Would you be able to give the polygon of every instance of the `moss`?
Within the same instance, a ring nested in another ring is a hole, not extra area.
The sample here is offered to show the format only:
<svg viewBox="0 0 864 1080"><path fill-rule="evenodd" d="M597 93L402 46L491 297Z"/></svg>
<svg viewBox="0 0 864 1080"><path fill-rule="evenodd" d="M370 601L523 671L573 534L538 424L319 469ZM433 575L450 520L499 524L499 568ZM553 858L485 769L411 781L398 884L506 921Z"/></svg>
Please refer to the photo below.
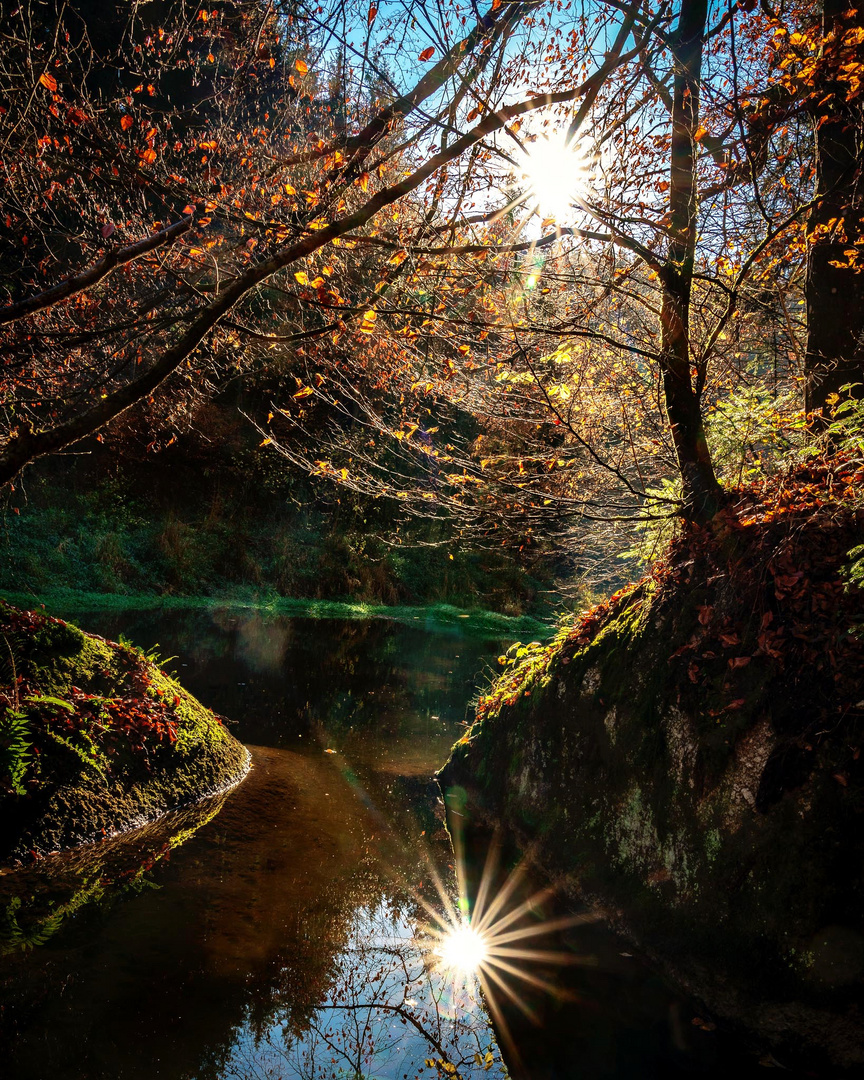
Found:
<svg viewBox="0 0 864 1080"><path fill-rule="evenodd" d="M22 859L114 834L155 819L171 808L192 803L241 779L248 767L248 754L214 715L139 650L126 643L112 643L40 613L24 612L0 603L0 630L8 655L4 686L0 686L0 734L4 717L16 717L26 734L11 757L8 746L5 776L0 768L0 859Z"/></svg>

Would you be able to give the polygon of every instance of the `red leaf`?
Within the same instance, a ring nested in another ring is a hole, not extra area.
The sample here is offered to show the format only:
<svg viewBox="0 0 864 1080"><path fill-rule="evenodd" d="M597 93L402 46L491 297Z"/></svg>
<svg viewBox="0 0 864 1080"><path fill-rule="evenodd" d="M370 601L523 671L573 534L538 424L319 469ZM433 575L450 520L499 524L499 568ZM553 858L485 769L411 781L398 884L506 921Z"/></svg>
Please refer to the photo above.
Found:
<svg viewBox="0 0 864 1080"><path fill-rule="evenodd" d="M432 45L422 51L419 55L419 60L425 62L432 58L436 50Z"/></svg>

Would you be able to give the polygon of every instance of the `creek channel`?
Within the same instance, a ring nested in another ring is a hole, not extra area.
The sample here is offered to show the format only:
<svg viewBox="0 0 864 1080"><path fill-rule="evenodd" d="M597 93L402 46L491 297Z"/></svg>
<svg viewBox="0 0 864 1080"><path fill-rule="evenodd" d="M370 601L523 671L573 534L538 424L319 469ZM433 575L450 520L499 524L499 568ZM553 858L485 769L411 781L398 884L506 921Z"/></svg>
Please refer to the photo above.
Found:
<svg viewBox="0 0 864 1080"><path fill-rule="evenodd" d="M763 1075L771 1056L716 1026L600 922L590 920L554 934L555 962L512 961L528 979L505 973L494 1022L473 975L441 971L424 928L458 904L454 858L434 775L470 716L469 701L492 673L505 642L429 621L311 619L229 611L89 611L66 614L86 630L159 651L162 665L230 724L252 753L253 769L237 789L168 815L154 825L0 875L0 1075L7 1080L406 1080L452 1076L646 1080L684 1076ZM555 899L546 897L527 905L522 923L555 916Z"/></svg>

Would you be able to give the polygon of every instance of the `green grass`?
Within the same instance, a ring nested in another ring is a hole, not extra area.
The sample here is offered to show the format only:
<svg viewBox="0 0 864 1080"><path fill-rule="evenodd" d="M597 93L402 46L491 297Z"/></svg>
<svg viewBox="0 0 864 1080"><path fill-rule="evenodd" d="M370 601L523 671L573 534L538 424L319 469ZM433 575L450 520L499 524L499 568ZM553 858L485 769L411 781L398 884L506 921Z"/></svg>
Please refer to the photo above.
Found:
<svg viewBox="0 0 864 1080"><path fill-rule="evenodd" d="M65 615L89 611L210 610L238 610L319 619L386 619L410 625L417 624L431 630L457 627L467 634L495 637L521 635L546 638L554 631L554 625L526 615L512 616L477 609L466 611L447 604L416 606L391 606L350 601L303 599L276 596L256 597L230 594L224 597L174 596L86 592L68 589L56 589L34 593L0 590L0 594L11 604L30 609L43 605L50 614L61 612Z"/></svg>

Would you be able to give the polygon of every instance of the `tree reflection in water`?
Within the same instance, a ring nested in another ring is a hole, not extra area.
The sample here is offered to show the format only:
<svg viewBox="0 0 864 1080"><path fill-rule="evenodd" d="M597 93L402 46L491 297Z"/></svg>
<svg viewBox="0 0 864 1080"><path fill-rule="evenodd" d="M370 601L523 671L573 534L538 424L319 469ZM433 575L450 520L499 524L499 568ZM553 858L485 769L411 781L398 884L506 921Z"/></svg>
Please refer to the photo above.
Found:
<svg viewBox="0 0 864 1080"><path fill-rule="evenodd" d="M377 908L357 910L350 939L337 959L326 998L299 1031L293 1027L289 1018L276 1016L268 1032L256 1036L248 1025L241 1030L222 1074L235 1080L392 1080L441 1077L467 1078L481 1075L496 1078L507 1077L474 973L442 967L433 946L435 940L399 906L385 900Z"/></svg>

